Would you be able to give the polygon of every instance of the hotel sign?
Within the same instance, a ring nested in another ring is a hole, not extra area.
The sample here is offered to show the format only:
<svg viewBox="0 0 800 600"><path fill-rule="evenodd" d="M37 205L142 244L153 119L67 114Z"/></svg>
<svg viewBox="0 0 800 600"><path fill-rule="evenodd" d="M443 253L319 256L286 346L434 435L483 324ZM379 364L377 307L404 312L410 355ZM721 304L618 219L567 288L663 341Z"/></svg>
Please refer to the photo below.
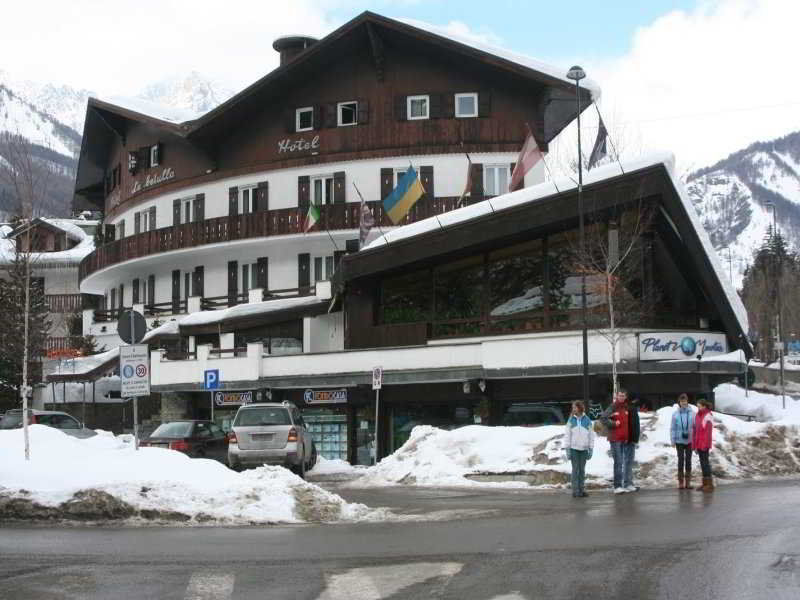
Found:
<svg viewBox="0 0 800 600"><path fill-rule="evenodd" d="M130 194L133 195L157 185L175 178L175 172L171 167L167 167L157 174L148 174L143 181L139 179L135 180L132 185Z"/></svg>
<svg viewBox="0 0 800 600"><path fill-rule="evenodd" d="M278 154L300 152L314 150L318 150L320 147L319 135L315 135L311 140L300 138L294 139L288 138L278 141Z"/></svg>
<svg viewBox="0 0 800 600"><path fill-rule="evenodd" d="M217 406L227 406L249 404L253 402L253 391L239 392L230 392L216 391L213 396L214 398L214 404Z"/></svg>
<svg viewBox="0 0 800 600"><path fill-rule="evenodd" d="M307 404L326 404L347 403L347 389L329 390L318 390L306 389L304 393L304 402Z"/></svg>
<svg viewBox="0 0 800 600"><path fill-rule="evenodd" d="M649 332L639 334L639 352L640 360L661 360L695 358L699 355L706 357L724 354L728 353L726 335L719 333L695 332Z"/></svg>

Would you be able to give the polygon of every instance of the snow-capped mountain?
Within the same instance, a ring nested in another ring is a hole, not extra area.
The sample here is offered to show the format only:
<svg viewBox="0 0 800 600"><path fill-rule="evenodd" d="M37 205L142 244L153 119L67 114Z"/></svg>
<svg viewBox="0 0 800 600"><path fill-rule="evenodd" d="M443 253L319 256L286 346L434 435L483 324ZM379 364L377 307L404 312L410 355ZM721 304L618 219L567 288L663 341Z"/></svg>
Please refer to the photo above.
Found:
<svg viewBox="0 0 800 600"><path fill-rule="evenodd" d="M800 249L800 132L796 132L770 142L758 142L710 166L691 173L686 177L687 189L722 263L728 270L735 286L740 288L745 268L752 260L753 251L762 245L773 222L773 216L768 207L770 203L776 207L777 226L794 250Z"/></svg>
<svg viewBox="0 0 800 600"><path fill-rule="evenodd" d="M196 118L208 112L232 96L233 92L217 82L213 82L195 71L191 71L188 75L166 79L145 88L137 97L150 102L164 106L180 109L191 115L191 118Z"/></svg>

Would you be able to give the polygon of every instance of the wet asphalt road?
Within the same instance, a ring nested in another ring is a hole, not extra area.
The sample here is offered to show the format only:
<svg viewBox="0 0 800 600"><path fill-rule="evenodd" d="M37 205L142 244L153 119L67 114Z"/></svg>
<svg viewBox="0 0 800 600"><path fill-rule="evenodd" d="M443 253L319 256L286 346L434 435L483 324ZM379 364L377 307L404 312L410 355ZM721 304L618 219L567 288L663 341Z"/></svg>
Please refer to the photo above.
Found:
<svg viewBox="0 0 800 600"><path fill-rule="evenodd" d="M579 501L562 492L390 488L373 490L336 490L349 500L390 507L404 517L435 520L345 525L319 525L246 528L64 528L36 527L0 528L0 597L4 600L97 599L288 599L365 600L435 598L466 600L571 599L793 599L800 599L800 482L780 481L724 486L711 496L700 493L658 490L615 496L603 490Z"/></svg>

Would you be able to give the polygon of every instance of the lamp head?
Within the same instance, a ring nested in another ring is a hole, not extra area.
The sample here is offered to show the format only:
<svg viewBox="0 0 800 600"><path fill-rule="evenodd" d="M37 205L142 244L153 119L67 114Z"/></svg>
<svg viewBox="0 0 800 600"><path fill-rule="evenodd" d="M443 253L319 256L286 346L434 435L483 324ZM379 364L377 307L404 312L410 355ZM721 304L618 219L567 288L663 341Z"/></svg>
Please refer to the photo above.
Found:
<svg viewBox="0 0 800 600"><path fill-rule="evenodd" d="M571 67L566 75L567 78L571 80L578 81L586 77L585 71L579 66L575 65L575 66Z"/></svg>

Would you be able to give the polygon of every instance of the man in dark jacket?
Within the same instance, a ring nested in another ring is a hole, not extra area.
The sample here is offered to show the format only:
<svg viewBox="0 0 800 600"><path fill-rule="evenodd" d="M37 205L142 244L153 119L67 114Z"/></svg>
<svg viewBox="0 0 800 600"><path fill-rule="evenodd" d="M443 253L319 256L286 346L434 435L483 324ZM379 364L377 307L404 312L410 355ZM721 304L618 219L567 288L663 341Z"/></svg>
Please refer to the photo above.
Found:
<svg viewBox="0 0 800 600"><path fill-rule="evenodd" d="M628 431L627 440L623 445L622 451L624 459L624 474L623 487L626 492L633 492L639 489L633 482L633 467L635 456L635 451L640 439L640 422L638 412L639 401L637 400L627 402L627 409L628 413L627 423Z"/></svg>

